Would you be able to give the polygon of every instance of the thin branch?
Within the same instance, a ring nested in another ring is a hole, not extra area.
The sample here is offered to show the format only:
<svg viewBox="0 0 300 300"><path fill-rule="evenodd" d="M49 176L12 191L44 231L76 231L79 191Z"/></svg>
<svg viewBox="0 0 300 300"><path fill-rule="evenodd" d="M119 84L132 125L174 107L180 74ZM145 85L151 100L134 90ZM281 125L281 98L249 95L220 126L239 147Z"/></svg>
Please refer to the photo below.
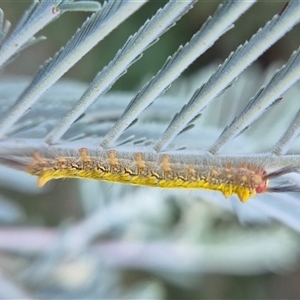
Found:
<svg viewBox="0 0 300 300"><path fill-rule="evenodd" d="M300 111L299 109L295 117L286 131L273 148L270 152L276 155L285 155L289 149L292 144L299 135L300 133Z"/></svg>
<svg viewBox="0 0 300 300"><path fill-rule="evenodd" d="M8 20L4 20L4 13L2 9L0 9L0 45L2 45L3 41L6 37L8 32L11 25L11 24ZM0 50L1 52L1 48L0 46Z"/></svg>

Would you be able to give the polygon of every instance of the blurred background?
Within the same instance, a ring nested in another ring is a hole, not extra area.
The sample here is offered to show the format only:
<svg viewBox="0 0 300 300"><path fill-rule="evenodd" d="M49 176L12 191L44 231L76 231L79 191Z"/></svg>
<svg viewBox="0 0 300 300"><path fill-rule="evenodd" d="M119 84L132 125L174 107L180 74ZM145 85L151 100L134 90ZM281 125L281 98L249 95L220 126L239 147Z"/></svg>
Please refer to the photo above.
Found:
<svg viewBox="0 0 300 300"><path fill-rule="evenodd" d="M145 79L151 77L158 71L169 55L175 52L179 46L189 41L192 36L202 25L209 15L212 15L221 1L199 1L191 11L180 19L176 25L163 35L159 42L145 52L143 57L129 69L127 74L119 79L112 89L119 90L135 90L141 82L141 78ZM117 28L71 69L65 76L87 82L91 81L97 73L113 58L115 54L123 45L130 35L134 34L145 21L168 1L150 1ZM222 37L187 70L185 74L191 74L207 65L216 62L221 62L238 46L247 40L275 14L280 12L287 1L259 1L236 22L236 26ZM89 14L80 12L69 12L45 28L40 34L47 36L46 40L24 51L21 56L6 68L6 72L10 74L16 74L33 75L41 64L48 58L53 56L73 35ZM262 55L258 61L261 67L265 68L277 60L287 60L293 51L298 48L299 25ZM16 24L21 15L31 2L25 1L0 1L2 9L5 13L5 17L12 23L12 27Z"/></svg>
<svg viewBox="0 0 300 300"><path fill-rule="evenodd" d="M300 277L299 262L300 242L299 233L269 219L242 223L231 213L211 204L209 199L219 197L218 193L204 193L168 191L86 181L62 180L52 182L42 189L36 188L36 178L5 168L0 169L0 299L218 299L300 299L299 281ZM221 1L199 1L196 6L143 55L113 87L113 91L135 91L158 71L164 62L181 44L185 44L215 10ZM131 35L167 1L151 1L115 30L68 72L64 77L88 83L111 60L127 39ZM284 1L260 1L236 22L236 27L227 33L183 74L188 77L214 63L220 63L239 45L248 39L276 13L280 12L285 5ZM89 14L77 13L67 13L39 33L48 39L27 49L11 64L4 70L4 76L17 75L34 76L40 65L62 47L72 36ZM257 67L262 73L277 61L286 61L293 51L299 47L299 25L289 33L257 60ZM31 1L0 1L0 5L13 28Z"/></svg>

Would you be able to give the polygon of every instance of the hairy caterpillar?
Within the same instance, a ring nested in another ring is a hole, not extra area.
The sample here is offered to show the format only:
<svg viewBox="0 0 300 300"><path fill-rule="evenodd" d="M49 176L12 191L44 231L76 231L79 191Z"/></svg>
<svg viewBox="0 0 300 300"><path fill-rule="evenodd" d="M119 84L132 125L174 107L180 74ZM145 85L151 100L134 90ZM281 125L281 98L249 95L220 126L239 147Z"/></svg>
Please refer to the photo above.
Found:
<svg viewBox="0 0 300 300"><path fill-rule="evenodd" d="M245 163L245 158L241 157L233 162L231 157L213 157L197 155L183 155L171 153L157 153L145 150L137 151L93 149L81 148L75 151L61 148L56 154L47 147L40 152L36 151L23 158L16 153L10 157L0 158L1 163L20 169L38 177L38 186L43 186L52 179L67 178L73 178L92 179L117 183L164 188L193 189L203 189L221 192L226 197L236 194L241 201L245 202L257 194L268 192L300 192L299 185L284 185L269 187L269 180L294 172L300 172L298 167L285 167L272 172L267 172L266 168L256 160L250 163ZM271 156L265 158L265 166L273 162Z"/></svg>
<svg viewBox="0 0 300 300"><path fill-rule="evenodd" d="M235 166L228 164L224 166L220 165L210 165L205 163L194 165L189 165L182 163L173 163L167 154L163 155L160 161L155 161L145 160L142 153L136 153L132 159L124 158L118 158L116 150L108 150L108 157L90 156L86 148L80 148L78 157L59 157L54 159L44 158L36 152L32 161L27 170L28 173L38 176L38 185L42 186L52 179L65 178L77 178L96 179L105 181L164 188L203 189L219 191L227 198L235 193L243 203L251 197L266 191L268 181L266 177L266 171L253 165L249 166L245 165Z"/></svg>

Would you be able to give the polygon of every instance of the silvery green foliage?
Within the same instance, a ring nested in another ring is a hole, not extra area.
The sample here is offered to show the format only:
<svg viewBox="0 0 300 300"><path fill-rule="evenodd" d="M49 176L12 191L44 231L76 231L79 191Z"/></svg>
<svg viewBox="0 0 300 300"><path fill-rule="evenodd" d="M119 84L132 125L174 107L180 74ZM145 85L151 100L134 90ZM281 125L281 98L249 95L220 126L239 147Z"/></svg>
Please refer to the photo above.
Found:
<svg viewBox="0 0 300 300"><path fill-rule="evenodd" d="M46 147L52 151L65 147L70 150L88 146L121 149L134 152L137 148L160 152L168 150L177 155L193 155L201 159L207 157L218 159L230 156L233 161L243 159L246 163L267 162L270 169L287 166L300 166L299 145L296 140L299 133L299 113L292 110L299 107L297 93L300 88L294 84L300 79L300 50L296 49L284 66L271 70L267 77L255 65L247 69L259 56L296 25L300 20L300 1L291 1L281 13L276 15L248 41L239 47L219 66L212 65L190 78L177 79L186 68L225 34L255 1L225 1L189 41L168 58L160 70L137 92L109 92L110 88L141 56L150 47L184 15L193 7L195 1L170 1L155 14L134 34L130 37L108 65L99 71L90 85L59 78L116 27L148 1L106 1L101 7L97 1L46 0L35 1L9 35L9 25L1 11L0 65L5 66L23 50L41 39L34 36L46 25L68 11L94 11L65 46L43 64L33 78L2 78L0 85L1 106L0 111L0 158L25 155ZM88 266L89 288L82 286L72 291L67 289L70 279L60 282L62 289L55 292L46 289L37 291L39 297L62 298L74 296L84 298L120 298L119 277L110 270L117 268L131 268L150 272L168 282L185 287L195 287L195 283L188 276L183 279L182 273L202 275L209 273L239 274L246 275L281 270L294 265L299 251L298 237L286 229L267 229L259 234L255 231L231 234L225 231L226 239L214 234L213 221L222 220L222 216L236 215L242 224L271 225L277 220L300 233L300 213L299 194L290 193L259 195L243 206L234 196L226 200L219 193L198 191L189 192L167 191L116 185L111 188L106 184L93 182L76 185L73 180L65 185L77 191L76 196L81 202L86 218L60 233L57 229L43 244L22 243L20 251L17 237L9 236L15 244L0 244L0 249L45 255L40 260L21 273L20 278L32 288L50 276L54 282L63 255L69 255L69 263L77 270L76 259ZM21 193L35 196L51 190L51 184L42 190L35 187L35 178L3 168L0 175L2 185ZM164 289L160 282L153 278L121 293L124 298L140 299L145 297L163 299ZM137 239L153 240L137 259L131 256L140 249L125 238L130 235ZM9 215L2 222L25 218L22 211L5 205ZM108 236L116 240L115 230L124 240L93 245L95 239ZM6 296L27 298L27 293L15 287L7 290ZM182 233L171 226L178 225L173 214L174 209L180 212ZM299 175L294 173L282 179L298 185ZM178 246L178 240L195 243L194 247L187 248ZM31 234L38 240L46 236L46 231ZM157 259L150 264L151 253L158 253ZM166 240L163 232L167 227L170 241ZM207 244L208 235L213 241L213 246ZM176 79L176 86L167 91ZM189 261L180 259L189 256ZM226 210L218 210L218 205Z"/></svg>

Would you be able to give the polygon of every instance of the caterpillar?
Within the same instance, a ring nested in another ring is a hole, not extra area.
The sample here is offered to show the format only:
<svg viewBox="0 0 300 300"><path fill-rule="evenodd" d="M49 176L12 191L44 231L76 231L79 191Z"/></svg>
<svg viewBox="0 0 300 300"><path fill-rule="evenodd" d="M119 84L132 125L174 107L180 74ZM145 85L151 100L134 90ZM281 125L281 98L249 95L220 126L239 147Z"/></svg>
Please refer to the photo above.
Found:
<svg viewBox="0 0 300 300"><path fill-rule="evenodd" d="M225 165L211 165L207 163L197 164L193 165L184 163L172 162L168 154L164 154L160 161L149 160L145 160L143 154L139 152L135 154L133 159L127 158L118 158L116 150L108 150L108 157L100 156L90 156L86 148L81 148L77 157L68 156L51 159L42 157L38 152L35 152L32 161L28 167L27 172L38 177L38 185L43 186L49 181L53 179L66 178L78 178L93 179L111 182L165 188L200 189L219 191L226 197L236 194L242 202L246 202L249 198L254 196L258 193L262 193L267 190L268 182L267 174L265 170L254 165L245 165L233 166L229 163Z"/></svg>
<svg viewBox="0 0 300 300"><path fill-rule="evenodd" d="M100 150L82 148L69 152L65 149L59 154L46 148L41 152L35 151L27 157L21 157L16 153L11 156L0 157L0 163L21 170L38 177L38 186L43 187L49 180L64 178L71 178L92 179L110 182L142 186L157 187L167 189L202 189L221 192L226 198L235 194L244 203L258 194L269 192L300 192L299 185L289 185L269 186L269 181L290 173L299 172L300 168L287 166L271 172L267 172L266 168L256 160L251 163L244 163L251 160L241 157L233 162L231 157L208 157L196 155L181 155L176 153L176 157L171 153L156 153L142 150L134 152L130 151ZM272 157L265 157L265 166L272 163Z"/></svg>

